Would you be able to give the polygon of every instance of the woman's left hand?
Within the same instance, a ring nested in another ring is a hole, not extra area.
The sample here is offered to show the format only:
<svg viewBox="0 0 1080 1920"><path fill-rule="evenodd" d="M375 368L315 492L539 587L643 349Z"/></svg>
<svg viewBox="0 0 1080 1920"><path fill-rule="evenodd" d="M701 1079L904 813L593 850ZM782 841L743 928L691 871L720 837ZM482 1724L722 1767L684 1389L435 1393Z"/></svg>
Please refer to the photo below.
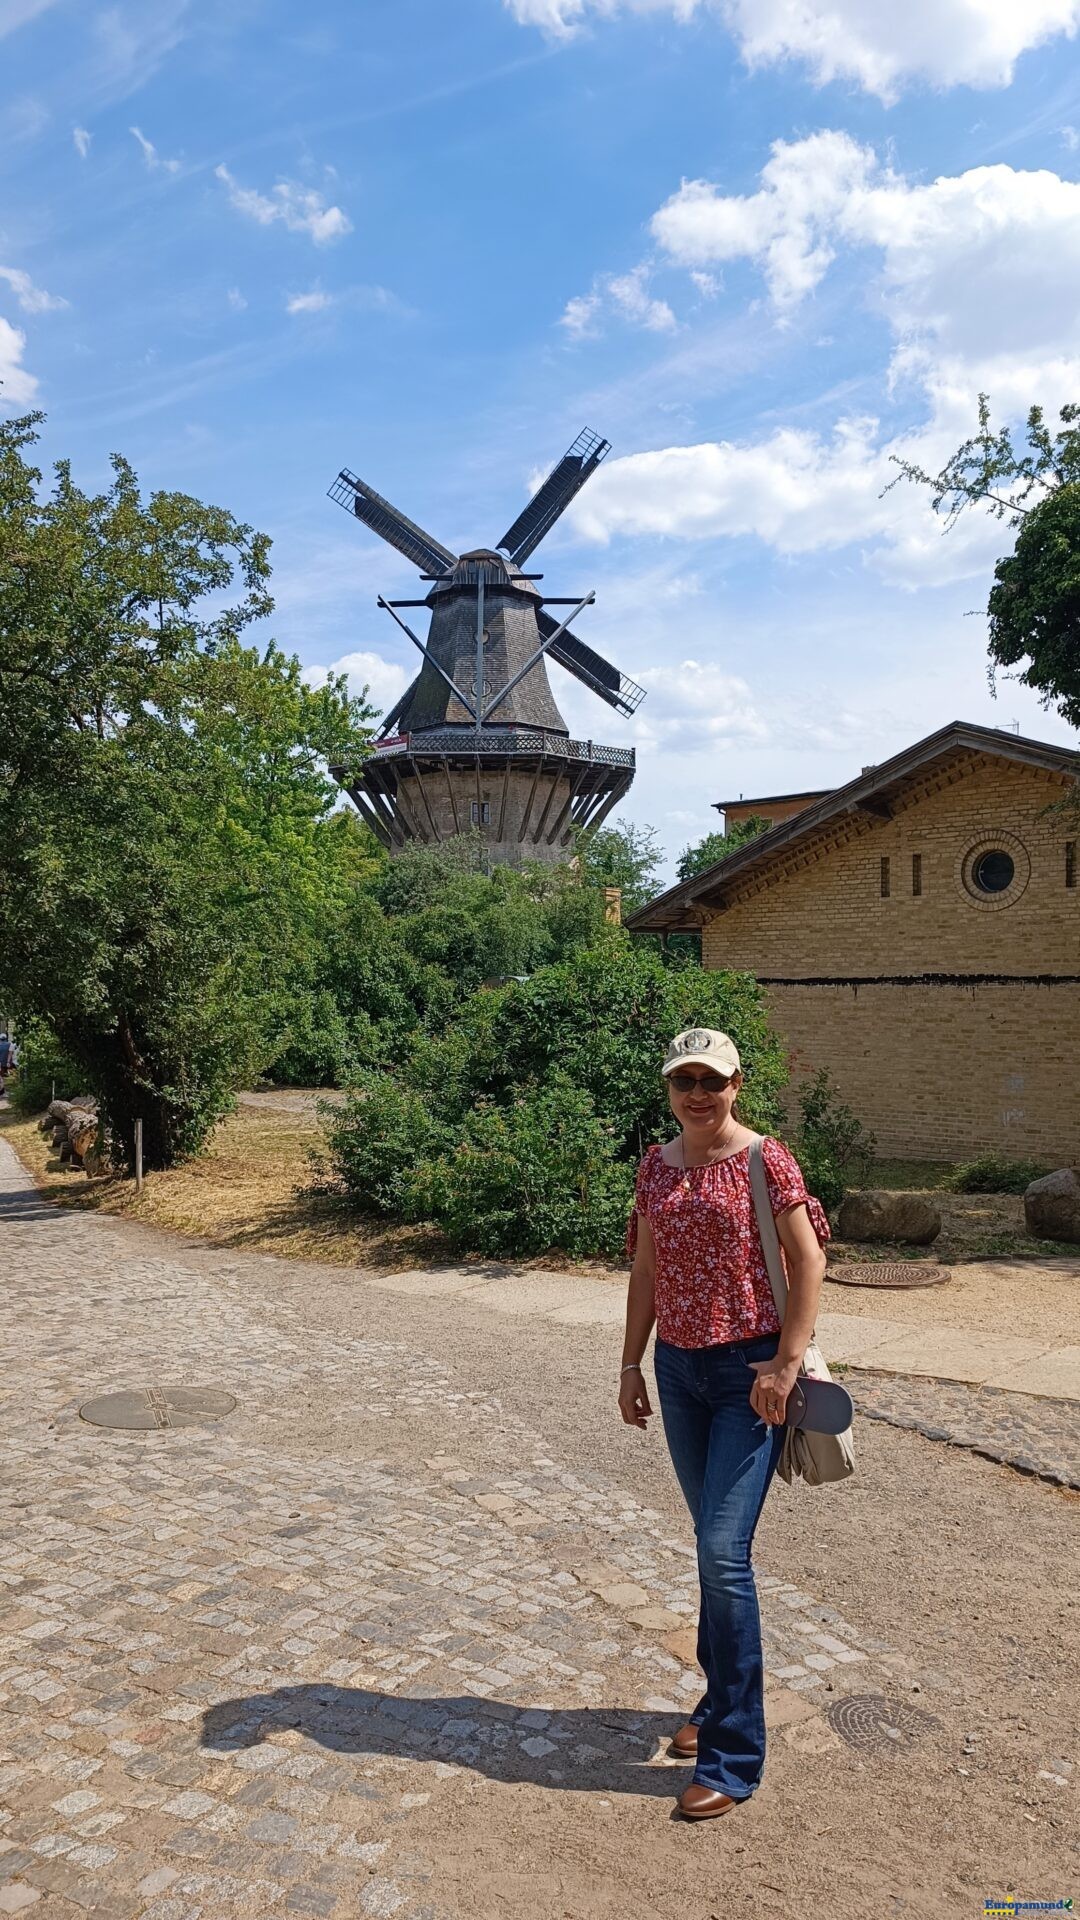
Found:
<svg viewBox="0 0 1080 1920"><path fill-rule="evenodd" d="M799 1364L797 1360L781 1364L776 1357L749 1362L757 1374L750 1395L750 1403L767 1425L778 1425L784 1423L788 1396L798 1376Z"/></svg>

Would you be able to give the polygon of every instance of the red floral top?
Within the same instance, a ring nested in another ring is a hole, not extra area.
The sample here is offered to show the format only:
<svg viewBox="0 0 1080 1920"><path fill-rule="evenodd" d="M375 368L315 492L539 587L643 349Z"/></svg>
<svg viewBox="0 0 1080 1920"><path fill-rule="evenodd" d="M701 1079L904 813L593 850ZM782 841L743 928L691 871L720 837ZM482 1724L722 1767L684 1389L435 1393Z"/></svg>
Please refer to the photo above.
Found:
<svg viewBox="0 0 1080 1920"><path fill-rule="evenodd" d="M682 1348L697 1348L776 1332L781 1328L757 1226L749 1176L748 1147L716 1163L684 1170L667 1166L655 1144L640 1162L627 1237L628 1256L636 1249L638 1213L648 1219L656 1247L655 1303L658 1338ZM797 1159L781 1142L765 1137L762 1154L774 1215L803 1203L821 1245L830 1238L829 1224L819 1201L808 1194Z"/></svg>

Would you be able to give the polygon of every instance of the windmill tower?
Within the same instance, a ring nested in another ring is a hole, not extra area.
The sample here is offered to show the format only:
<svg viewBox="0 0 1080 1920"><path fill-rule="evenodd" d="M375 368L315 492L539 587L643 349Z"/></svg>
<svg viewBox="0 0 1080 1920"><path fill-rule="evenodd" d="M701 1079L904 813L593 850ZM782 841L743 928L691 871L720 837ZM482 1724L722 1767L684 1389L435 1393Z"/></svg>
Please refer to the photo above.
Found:
<svg viewBox="0 0 1080 1920"><path fill-rule="evenodd" d="M609 443L586 429L554 468L497 545L455 555L345 469L330 488L330 496L415 564L429 590L423 600L378 600L423 656L420 672L383 721L372 753L347 789L359 811L393 855L412 843L434 844L478 828L492 860L562 860L576 830L595 828L628 790L634 775L634 750L572 739L551 690L545 663L549 655L619 713L631 715L645 692L570 631L571 623L595 595L554 599L539 592L540 575L521 571L529 557L609 450ZM431 611L427 640L421 640L398 611L420 607ZM547 608L571 609L556 618Z"/></svg>

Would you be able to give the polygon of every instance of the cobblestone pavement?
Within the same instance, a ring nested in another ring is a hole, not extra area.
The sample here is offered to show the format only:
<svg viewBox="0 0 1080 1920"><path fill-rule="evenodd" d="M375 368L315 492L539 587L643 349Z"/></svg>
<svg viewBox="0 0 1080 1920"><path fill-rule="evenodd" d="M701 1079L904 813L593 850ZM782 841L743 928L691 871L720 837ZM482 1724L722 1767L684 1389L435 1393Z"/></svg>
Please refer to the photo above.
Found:
<svg viewBox="0 0 1080 1920"><path fill-rule="evenodd" d="M921 1376L899 1376L849 1368L841 1375L861 1414L920 1432L925 1437L969 1449L985 1457L1063 1486L1080 1489L1080 1411L1075 1402Z"/></svg>
<svg viewBox="0 0 1080 1920"><path fill-rule="evenodd" d="M222 1264L212 1276L177 1252L139 1257L107 1220L50 1209L0 1143L0 1239L7 1276L2 1351L6 1451L0 1522L0 1914L107 1914L110 1920L220 1920L236 1914L399 1915L401 1920L452 1920L437 1875L438 1834L468 1782L500 1781L671 1798L679 1783L659 1746L698 1693L689 1633L696 1611L692 1548L667 1538L659 1514L601 1476L550 1456L539 1438L522 1435L515 1471L479 1475L462 1464L454 1447L495 1429L497 1400L454 1390L448 1370L400 1345L313 1333L280 1308L271 1324ZM759 1573L772 1725L805 1739L816 1699L912 1684L908 1660L790 1583ZM235 1393L238 1411L215 1425L133 1435L92 1427L78 1417L82 1401L123 1388L188 1381ZM308 1387L336 1382L352 1398L362 1377L371 1454L333 1459L290 1448L290 1422ZM440 1445L403 1466L379 1453L390 1421L425 1421Z"/></svg>

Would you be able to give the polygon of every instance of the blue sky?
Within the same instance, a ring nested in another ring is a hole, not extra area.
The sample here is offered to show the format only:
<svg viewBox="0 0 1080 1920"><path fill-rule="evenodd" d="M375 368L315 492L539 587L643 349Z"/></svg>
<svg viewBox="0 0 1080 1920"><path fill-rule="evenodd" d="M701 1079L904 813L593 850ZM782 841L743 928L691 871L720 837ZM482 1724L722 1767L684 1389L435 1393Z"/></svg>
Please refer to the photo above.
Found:
<svg viewBox="0 0 1080 1920"><path fill-rule="evenodd" d="M971 517L945 538L914 489L881 496L896 451L934 466L971 428L980 387L1006 418L1080 394L1080 0L622 0L216 0L0 0L0 400L9 411L46 408L45 458L70 456L83 485L101 483L113 448L133 459L145 486L180 487L221 503L273 536L278 638L315 671L342 662L387 705L414 670L409 646L373 604L377 593L411 588L410 570L324 497L336 470L347 464L451 546L496 540L534 481L586 423L614 442L614 453L537 557L552 593L598 591L578 629L650 690L634 722L623 721L553 667L556 692L573 732L638 748L639 776L622 815L654 825L671 854L714 824L713 799L834 783L956 716L1066 740L1066 727L1010 682L990 698L980 614L1003 528Z"/></svg>

